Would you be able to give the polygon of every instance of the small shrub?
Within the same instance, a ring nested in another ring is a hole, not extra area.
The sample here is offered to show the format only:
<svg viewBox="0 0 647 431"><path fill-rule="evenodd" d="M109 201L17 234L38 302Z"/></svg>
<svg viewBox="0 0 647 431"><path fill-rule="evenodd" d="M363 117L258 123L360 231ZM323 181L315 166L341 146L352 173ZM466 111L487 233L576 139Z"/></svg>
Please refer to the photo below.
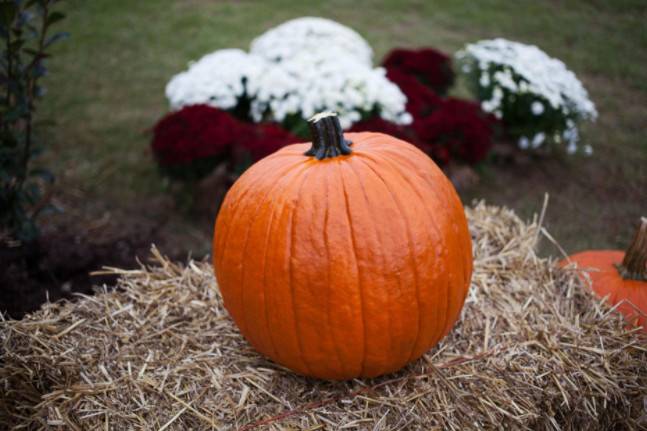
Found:
<svg viewBox="0 0 647 431"><path fill-rule="evenodd" d="M209 174L217 164L227 159L231 152L232 145L241 134L241 128L239 122L226 112L206 105L192 105L166 115L155 125L153 132L152 149L162 172L172 178L190 180L197 180Z"/></svg>
<svg viewBox="0 0 647 431"><path fill-rule="evenodd" d="M52 10L57 0L34 0L30 1L10 0L0 3L0 36L2 47L2 60L0 64L0 80L3 84L0 99L0 225L9 232L12 237L25 241L34 240L38 233L35 220L42 209L47 207L42 195L42 183L53 183L53 176L48 170L33 168L30 162L42 149L38 142L34 141L33 120L37 100L45 93L38 81L46 74L45 61L50 56L49 50L53 44L67 37L67 33L59 32L49 36L51 26L64 18L63 13Z"/></svg>
<svg viewBox="0 0 647 431"><path fill-rule="evenodd" d="M472 101L459 99L451 97L443 100L436 110L429 115L418 120L413 125L420 140L428 144L430 156L436 160L440 165L446 165L453 159L471 164L475 164L485 159L492 147L493 130L495 121L494 117L482 111L478 103Z"/></svg>
<svg viewBox="0 0 647 431"><path fill-rule="evenodd" d="M165 115L154 127L151 145L153 153L163 174L173 179L188 181L198 180L211 173L218 164L225 163L231 174L239 174L252 163L270 154L285 145L296 142L298 138L274 124L252 124L240 121L227 112L207 105L191 105Z"/></svg>
<svg viewBox="0 0 647 431"><path fill-rule="evenodd" d="M467 46L456 54L461 70L484 111L490 112L502 120L506 132L522 150L536 150L542 147L565 147L566 153L576 153L580 141L578 123L587 120L594 121L597 117L597 111L586 90L572 71L568 70L562 61L550 57L537 47L503 39L482 40ZM586 144L583 148L585 153L591 153L592 148Z"/></svg>

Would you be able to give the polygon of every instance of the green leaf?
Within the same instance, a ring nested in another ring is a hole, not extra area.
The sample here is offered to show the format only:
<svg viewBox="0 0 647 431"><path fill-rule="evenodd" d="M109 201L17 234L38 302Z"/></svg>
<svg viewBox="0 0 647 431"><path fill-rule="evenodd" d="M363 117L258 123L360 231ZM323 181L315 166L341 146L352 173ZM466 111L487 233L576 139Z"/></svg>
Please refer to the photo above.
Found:
<svg viewBox="0 0 647 431"><path fill-rule="evenodd" d="M30 241L35 240L38 236L39 232L37 227L32 219L25 214L24 215L24 219L22 220L17 232L18 239L25 241Z"/></svg>
<svg viewBox="0 0 647 431"><path fill-rule="evenodd" d="M11 26L15 18L18 11L18 5L13 1L4 1L0 3L0 21L4 26L9 27Z"/></svg>
<svg viewBox="0 0 647 431"><path fill-rule="evenodd" d="M32 68L30 76L34 78L39 78L47 74L47 70L44 66L42 61L37 61Z"/></svg>
<svg viewBox="0 0 647 431"><path fill-rule="evenodd" d="M34 96L40 98L44 96L47 92L45 87L38 85L37 84L34 88Z"/></svg>
<svg viewBox="0 0 647 431"><path fill-rule="evenodd" d="M57 11L53 12L47 17L46 26L49 26L65 18L65 15L60 12Z"/></svg>
<svg viewBox="0 0 647 431"><path fill-rule="evenodd" d="M24 109L22 109L22 106L17 106L12 109L8 111L7 112L3 117L3 122L11 123L17 120L22 117L25 113Z"/></svg>
<svg viewBox="0 0 647 431"><path fill-rule="evenodd" d="M9 44L9 48L10 52L14 53L18 51L23 45L25 41L23 40L25 39L16 39Z"/></svg>
<svg viewBox="0 0 647 431"><path fill-rule="evenodd" d="M41 178L43 180L48 183L54 183L55 178L52 172L44 168L34 168L29 172L29 176Z"/></svg>
<svg viewBox="0 0 647 431"><path fill-rule="evenodd" d="M68 32L58 32L48 38L47 39L44 44L45 47L48 47L56 42L64 40L70 37L70 33Z"/></svg>
<svg viewBox="0 0 647 431"><path fill-rule="evenodd" d="M39 39L40 29L30 23L26 23L28 24L25 24L26 32L32 39Z"/></svg>
<svg viewBox="0 0 647 431"><path fill-rule="evenodd" d="M41 155L44 151L45 150L41 147L36 146L32 149L31 154L31 156L34 157Z"/></svg>
<svg viewBox="0 0 647 431"><path fill-rule="evenodd" d="M12 177L3 169L0 169L0 181L4 182L8 182L10 181Z"/></svg>
<svg viewBox="0 0 647 431"><path fill-rule="evenodd" d="M0 154L5 153L11 155L15 154L14 148L17 146L18 142L17 138L11 133L5 133L2 137L2 145L0 148Z"/></svg>
<svg viewBox="0 0 647 431"><path fill-rule="evenodd" d="M23 190L22 197L27 204L35 204L41 196L41 191L37 184L33 183L30 183L23 186Z"/></svg>
<svg viewBox="0 0 647 431"><path fill-rule="evenodd" d="M41 54L38 50L31 48L24 48L23 51L24 52L29 54L33 56L41 55L42 53Z"/></svg>
<svg viewBox="0 0 647 431"><path fill-rule="evenodd" d="M46 204L42 208L35 216L41 215L56 214L61 214L64 212L63 209L57 206L50 203Z"/></svg>

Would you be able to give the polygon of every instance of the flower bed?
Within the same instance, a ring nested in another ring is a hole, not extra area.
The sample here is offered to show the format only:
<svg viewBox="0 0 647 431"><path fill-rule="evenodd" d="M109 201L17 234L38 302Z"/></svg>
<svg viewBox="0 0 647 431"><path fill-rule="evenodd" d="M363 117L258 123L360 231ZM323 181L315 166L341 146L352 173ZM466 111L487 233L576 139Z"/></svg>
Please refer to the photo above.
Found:
<svg viewBox="0 0 647 431"><path fill-rule="evenodd" d="M371 48L363 38L350 28L326 19L307 17L289 21L267 31L253 41L249 52L236 49L224 49L206 55L172 78L165 89L172 111L156 127L152 148L163 172L176 179L202 178L219 163L237 167L237 173L269 151L257 151L256 147L277 148L293 141L293 135L308 140L306 120L318 112L329 110L337 112L343 129L354 131L392 132L421 148L442 166L456 160L461 163L474 164L484 160L492 144L495 120L472 102L453 98L443 98L455 79L450 56L433 49L394 49L384 58L383 67L373 68ZM207 124L198 120L192 107L206 105L223 112L209 114L213 121L222 121L222 127ZM244 139L233 131L246 130L257 138L251 151L241 143ZM240 123L274 123L276 127L264 126L254 129ZM247 154L245 164L235 158L240 153ZM281 134L277 127L283 128L287 133ZM226 112L240 122L226 117ZM265 139L271 141L266 145L261 142ZM223 133L213 133L218 127Z"/></svg>
<svg viewBox="0 0 647 431"><path fill-rule="evenodd" d="M534 252L540 228L536 222L525 224L509 210L481 204L467 211L474 243L475 262L472 284L460 322L440 344L415 363L394 374L377 379L334 383L305 379L271 363L253 351L239 333L225 311L209 263L191 262L185 266L170 262L154 250L155 264L136 270L108 270L121 276L118 288L72 302L50 304L22 320L0 322L0 338L3 348L0 355L0 421L28 427L61 427L73 429L209 429L232 428L248 430L270 426L299 429L342 426L441 429L501 428L520 429L637 429L646 426L644 400L647 395L647 355L645 334L626 330L621 316L609 310L584 288L574 272L557 269L552 260L541 258Z"/></svg>
<svg viewBox="0 0 647 431"><path fill-rule="evenodd" d="M536 47L502 39L486 40L470 44L456 54L462 74L467 78L479 102L446 96L454 81L451 57L432 48L410 49L396 48L387 54L381 67L373 68L373 52L367 42L352 29L330 20L307 17L289 21L269 30L254 40L249 53L238 49L227 49L208 54L171 79L165 90L174 113L163 120L176 123L175 117L185 117L184 110L196 105L207 105L221 110L222 129L246 131L230 139L212 134L215 127L191 120L183 137L177 134L178 128L157 127L153 147L163 172L175 178L193 177L204 177L218 163L226 163L231 178L261 157L297 139L308 140L306 120L319 111L336 110L344 130L382 132L397 136L421 148L441 166L449 169L453 164L474 165L486 160L497 137L502 130L522 151L561 146L569 153L576 153L580 140L579 124L586 120L595 120L597 112L582 84L562 62L552 58ZM183 150L159 153L160 141ZM246 127L238 122L267 124L256 128ZM584 145L581 152L591 154L591 146ZM211 154L216 146L222 149L216 157ZM240 122L227 118L225 112ZM174 160L168 154L178 154Z"/></svg>

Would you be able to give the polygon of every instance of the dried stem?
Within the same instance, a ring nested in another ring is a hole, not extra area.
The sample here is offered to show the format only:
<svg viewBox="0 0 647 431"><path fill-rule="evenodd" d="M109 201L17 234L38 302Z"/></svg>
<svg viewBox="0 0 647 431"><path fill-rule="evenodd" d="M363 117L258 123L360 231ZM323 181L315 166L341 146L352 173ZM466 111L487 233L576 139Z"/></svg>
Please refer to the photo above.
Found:
<svg viewBox="0 0 647 431"><path fill-rule="evenodd" d="M623 278L643 281L647 281L647 217L641 217L640 225L636 232L632 241L625 254L622 264L617 267L623 277Z"/></svg>
<svg viewBox="0 0 647 431"><path fill-rule="evenodd" d="M344 138L343 131L336 113L332 112L323 112L314 116L309 120L309 124L312 142L312 147L304 154L308 156L313 156L320 160L349 154L353 151L350 148L351 142Z"/></svg>

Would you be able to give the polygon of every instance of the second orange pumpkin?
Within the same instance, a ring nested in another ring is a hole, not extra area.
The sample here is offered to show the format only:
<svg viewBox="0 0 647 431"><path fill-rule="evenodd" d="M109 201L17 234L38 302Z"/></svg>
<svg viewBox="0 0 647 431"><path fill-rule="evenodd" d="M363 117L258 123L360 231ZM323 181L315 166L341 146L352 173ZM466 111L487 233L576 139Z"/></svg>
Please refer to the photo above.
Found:
<svg viewBox="0 0 647 431"><path fill-rule="evenodd" d="M562 267L575 263L581 271L580 278L588 284L598 297L605 298L610 305L616 307L617 311L623 314L628 322L634 325L642 327L642 331L647 333L647 218L643 217L632 241L626 252L619 250L590 250L577 253L560 262Z"/></svg>
<svg viewBox="0 0 647 431"><path fill-rule="evenodd" d="M422 355L448 333L458 318L469 286L472 270L471 240L463 207L452 185L432 160L414 146L386 135L374 133L351 133L343 135L336 116L325 114L312 119L313 143L288 146L252 166L235 183L226 196L216 222L214 241L214 267L225 305L244 336L258 350L277 362L305 375L330 379L347 379L360 376L371 377L394 371Z"/></svg>

